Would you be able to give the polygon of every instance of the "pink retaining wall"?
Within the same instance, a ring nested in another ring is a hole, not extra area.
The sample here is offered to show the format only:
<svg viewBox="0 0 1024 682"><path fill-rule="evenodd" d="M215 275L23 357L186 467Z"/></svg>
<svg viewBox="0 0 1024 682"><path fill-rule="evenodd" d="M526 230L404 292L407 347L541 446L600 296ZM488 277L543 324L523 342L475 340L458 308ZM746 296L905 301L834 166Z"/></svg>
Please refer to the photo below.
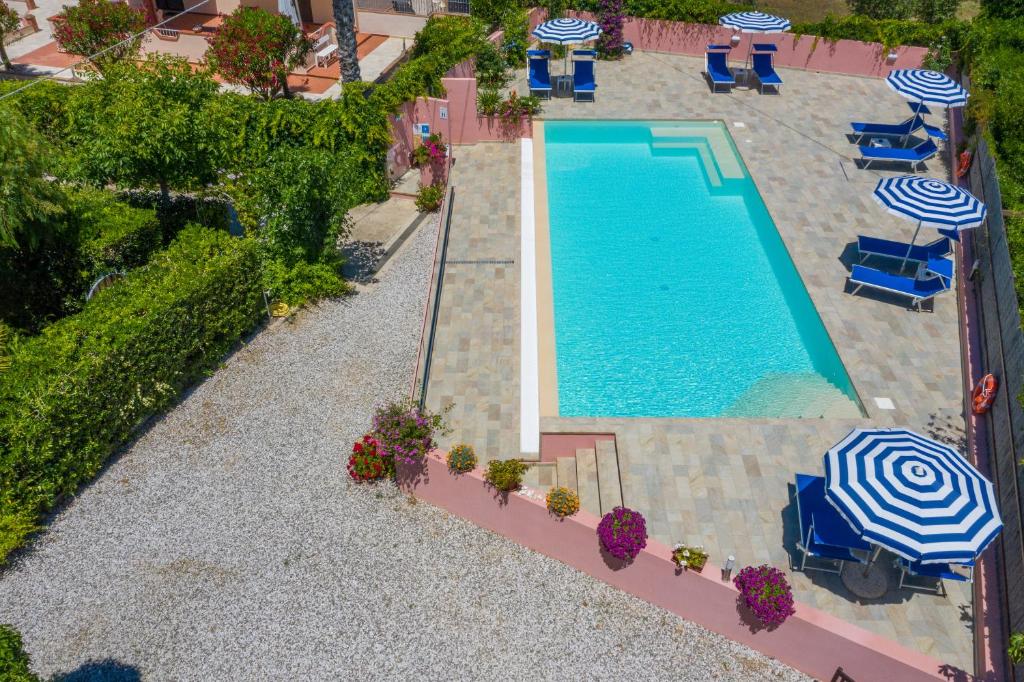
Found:
<svg viewBox="0 0 1024 682"><path fill-rule="evenodd" d="M894 68L919 68L927 53L926 47L895 47L897 56L894 62L886 62L888 52L881 44L847 40L831 42L814 36L797 36L791 33L767 35L743 34L741 43L730 53L734 59L741 61L745 58L751 41L774 43L779 48L774 58L777 66L862 76L884 77ZM719 26L627 17L624 27L624 39L632 43L636 49L694 56L703 56L707 43L728 43L733 34L732 30ZM544 19L542 13L531 13L531 30ZM573 16L593 20L594 16L588 13L570 12Z"/></svg>
<svg viewBox="0 0 1024 682"><path fill-rule="evenodd" d="M433 452L422 470L399 467L399 484L419 498L585 572L602 581L775 658L818 679L829 680L840 665L855 680L899 680L903 682L942 679L970 680L972 676L809 606L797 604L796 614L774 631L759 629L745 609L738 606L738 593L730 582L722 582L720 568L709 562L702 573L686 572L677 575L669 547L653 540L630 566L620 567L606 562L601 553L595 531L600 518L582 511L568 519L560 520L548 513L541 492L528 496L522 492L508 495L506 504L483 480L481 469L457 476L448 470L441 452Z"/></svg>

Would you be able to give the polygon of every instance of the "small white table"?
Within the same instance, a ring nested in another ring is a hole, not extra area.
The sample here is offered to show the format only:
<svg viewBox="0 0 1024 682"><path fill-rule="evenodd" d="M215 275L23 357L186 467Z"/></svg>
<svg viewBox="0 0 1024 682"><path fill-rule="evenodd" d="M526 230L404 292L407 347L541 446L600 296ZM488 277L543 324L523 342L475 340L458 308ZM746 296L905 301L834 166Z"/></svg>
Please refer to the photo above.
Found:
<svg viewBox="0 0 1024 682"><path fill-rule="evenodd" d="M573 83L572 76L568 74L561 75L553 76L554 82L554 97L571 97L573 88L572 85Z"/></svg>

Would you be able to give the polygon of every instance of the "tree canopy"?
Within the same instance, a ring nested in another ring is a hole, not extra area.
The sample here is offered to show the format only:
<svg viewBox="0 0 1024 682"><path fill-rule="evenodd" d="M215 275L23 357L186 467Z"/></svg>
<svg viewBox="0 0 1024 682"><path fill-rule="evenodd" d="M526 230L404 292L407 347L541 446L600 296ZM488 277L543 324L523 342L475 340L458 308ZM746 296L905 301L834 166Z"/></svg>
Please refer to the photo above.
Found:
<svg viewBox="0 0 1024 682"><path fill-rule="evenodd" d="M211 68L229 83L242 85L263 98L270 99L280 93L288 97L287 73L303 63L312 45L287 16L271 13L259 8L240 7L225 18L223 24L209 41L210 45L206 58Z"/></svg>
<svg viewBox="0 0 1024 682"><path fill-rule="evenodd" d="M88 84L69 101L69 134L72 152L69 162L73 175L98 184L113 182L125 187L158 186L166 198L171 187L184 189L203 185L216 180L223 147L221 143L224 127L209 119L208 106L219 87L207 70L194 71L184 59L152 55L140 65L124 64L108 68L103 79Z"/></svg>
<svg viewBox="0 0 1024 682"><path fill-rule="evenodd" d="M131 7L126 3L107 0L80 0L77 5L67 6L53 19L54 29L53 37L61 48L73 54L89 57L91 62L102 72L108 64L137 57L140 49L140 38L128 40L146 28L145 12ZM93 58L99 52L104 53Z"/></svg>

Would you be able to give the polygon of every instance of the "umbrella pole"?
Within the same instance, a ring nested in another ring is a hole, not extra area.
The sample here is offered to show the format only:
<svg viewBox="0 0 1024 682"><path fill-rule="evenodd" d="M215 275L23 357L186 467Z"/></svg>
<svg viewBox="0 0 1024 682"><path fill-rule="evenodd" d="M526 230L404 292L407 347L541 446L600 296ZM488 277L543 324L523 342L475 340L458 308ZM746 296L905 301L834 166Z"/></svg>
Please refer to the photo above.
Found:
<svg viewBox="0 0 1024 682"><path fill-rule="evenodd" d="M919 221L911 242L908 248L905 256L901 264L900 268L900 272L902 272L908 260L912 250L912 248L916 241L916 237L917 237L921 228L921 221Z"/></svg>
<svg viewBox="0 0 1024 682"><path fill-rule="evenodd" d="M865 566L863 573L863 577L867 577L871 568L877 559L880 553L881 549L881 545L876 545L873 550L869 556L869 559Z"/></svg>
<svg viewBox="0 0 1024 682"><path fill-rule="evenodd" d="M914 118L920 117L920 112L923 105L923 100L919 100L917 103L917 107L914 111ZM901 147L905 146L906 142L909 137L910 133L909 132L901 138Z"/></svg>

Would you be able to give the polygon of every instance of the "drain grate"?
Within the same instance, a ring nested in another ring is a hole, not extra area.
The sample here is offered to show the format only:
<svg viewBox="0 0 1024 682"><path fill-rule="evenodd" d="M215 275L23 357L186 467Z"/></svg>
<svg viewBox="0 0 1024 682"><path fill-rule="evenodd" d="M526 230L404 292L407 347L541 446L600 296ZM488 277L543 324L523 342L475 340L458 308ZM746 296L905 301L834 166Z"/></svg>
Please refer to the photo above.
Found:
<svg viewBox="0 0 1024 682"><path fill-rule="evenodd" d="M446 263L450 265L512 265L516 262L513 260L489 259L472 259L468 260L447 260Z"/></svg>

